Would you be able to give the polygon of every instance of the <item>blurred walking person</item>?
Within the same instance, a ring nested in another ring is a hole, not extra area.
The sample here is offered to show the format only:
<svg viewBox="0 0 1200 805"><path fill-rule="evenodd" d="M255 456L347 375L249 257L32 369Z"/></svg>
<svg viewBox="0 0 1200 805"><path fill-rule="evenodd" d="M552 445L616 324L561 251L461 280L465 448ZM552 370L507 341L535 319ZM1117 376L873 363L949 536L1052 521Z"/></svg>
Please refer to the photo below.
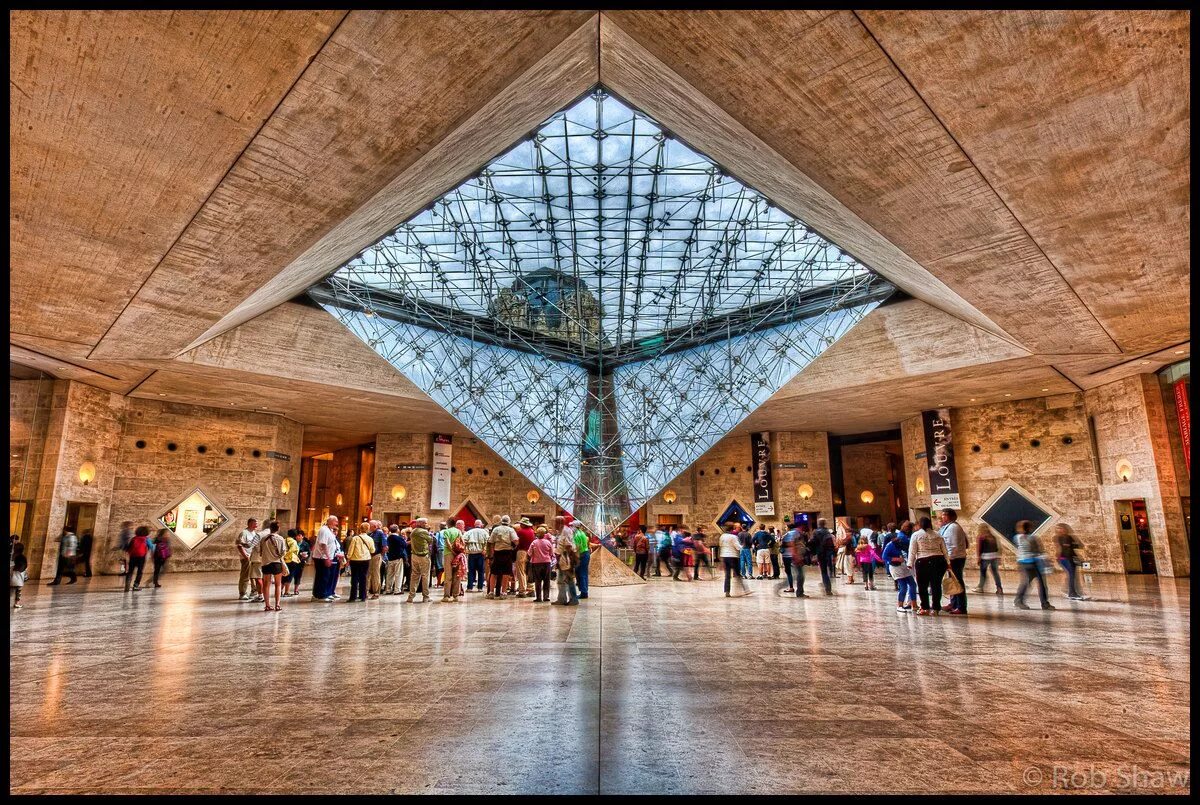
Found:
<svg viewBox="0 0 1200 805"><path fill-rule="evenodd" d="M1086 596L1081 594L1078 583L1078 569L1081 561L1079 556L1083 546L1066 523L1058 523L1055 527L1055 539L1057 550L1057 558L1060 565L1066 573L1067 587L1067 597L1072 600L1087 600Z"/></svg>
<svg viewBox="0 0 1200 805"><path fill-rule="evenodd" d="M998 541L988 525L980 524L977 532L976 545L980 576L978 585L972 592L984 592L986 578L989 570L994 581L997 595L1003 595L1002 583L999 572L1000 559Z"/></svg>
<svg viewBox="0 0 1200 805"><path fill-rule="evenodd" d="M171 532L165 528L161 528L154 538L152 558L154 570L152 580L153 587L157 588L161 587L160 578L172 553L171 538Z"/></svg>
<svg viewBox="0 0 1200 805"><path fill-rule="evenodd" d="M1031 533L1032 523L1028 519L1017 522L1016 529L1017 533L1014 538L1017 551L1017 563L1020 579L1014 602L1015 607L1021 609L1030 609L1024 599L1027 590L1031 583L1036 580L1039 588L1039 597L1042 610L1052 610L1056 609L1049 602L1046 584L1041 565L1043 551L1039 540Z"/></svg>

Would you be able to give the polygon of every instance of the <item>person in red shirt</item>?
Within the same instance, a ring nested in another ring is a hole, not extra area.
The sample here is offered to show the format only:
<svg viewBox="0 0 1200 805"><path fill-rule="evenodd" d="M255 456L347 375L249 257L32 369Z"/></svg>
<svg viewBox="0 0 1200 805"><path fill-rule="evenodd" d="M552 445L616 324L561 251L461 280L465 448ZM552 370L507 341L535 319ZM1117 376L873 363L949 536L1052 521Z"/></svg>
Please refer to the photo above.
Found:
<svg viewBox="0 0 1200 805"><path fill-rule="evenodd" d="M517 540L517 549L514 570L517 597L529 597L533 595L529 581L528 564L530 546L535 538L535 531L530 520L523 517L516 528Z"/></svg>
<svg viewBox="0 0 1200 805"><path fill-rule="evenodd" d="M145 564L146 557L149 552L149 528L145 526L139 526L125 549L128 556L128 570L125 576L125 591L129 592L131 583L134 591L140 590L140 584Z"/></svg>
<svg viewBox="0 0 1200 805"><path fill-rule="evenodd" d="M649 540L646 531L646 526L639 526L639 530L633 538L632 545L635 556L634 570L641 578L646 579L648 572Z"/></svg>

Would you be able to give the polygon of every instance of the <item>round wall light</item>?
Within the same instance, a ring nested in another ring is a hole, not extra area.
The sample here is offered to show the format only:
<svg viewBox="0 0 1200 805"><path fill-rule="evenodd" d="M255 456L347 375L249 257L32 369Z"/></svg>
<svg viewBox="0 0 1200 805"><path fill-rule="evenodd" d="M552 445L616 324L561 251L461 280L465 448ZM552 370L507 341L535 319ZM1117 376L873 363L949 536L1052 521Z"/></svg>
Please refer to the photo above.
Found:
<svg viewBox="0 0 1200 805"><path fill-rule="evenodd" d="M539 490L531 489L526 496L527 502L531 504L537 504L540 500L541 496Z"/></svg>
<svg viewBox="0 0 1200 805"><path fill-rule="evenodd" d="M392 487L391 492L392 499L398 502L403 500L407 494L406 488L402 484L397 484Z"/></svg>
<svg viewBox="0 0 1200 805"><path fill-rule="evenodd" d="M288 495L290 492L291 485L290 484L290 479L286 478L282 480L280 487L281 494Z"/></svg>
<svg viewBox="0 0 1200 805"><path fill-rule="evenodd" d="M925 481L921 478L917 478L915 483L915 487L918 494L923 494L925 491Z"/></svg>
<svg viewBox="0 0 1200 805"><path fill-rule="evenodd" d="M813 487L806 483L800 485L797 489L797 493L802 501L806 501L813 497L814 491Z"/></svg>
<svg viewBox="0 0 1200 805"><path fill-rule="evenodd" d="M874 493L870 490L863 490L860 496L861 501L865 504L872 504L875 498Z"/></svg>
<svg viewBox="0 0 1200 805"><path fill-rule="evenodd" d="M1121 459L1116 466L1116 473L1122 482L1127 482L1132 478L1133 472L1133 467L1130 461L1126 459Z"/></svg>
<svg viewBox="0 0 1200 805"><path fill-rule="evenodd" d="M663 492L663 500L669 504L673 504L677 499L677 494L673 489L668 489Z"/></svg>
<svg viewBox="0 0 1200 805"><path fill-rule="evenodd" d="M342 506L344 501L342 494L337 494L335 502L337 506Z"/></svg>
<svg viewBox="0 0 1200 805"><path fill-rule="evenodd" d="M95 465L89 461L85 461L80 466L78 475L81 482L87 487L95 477L96 471Z"/></svg>

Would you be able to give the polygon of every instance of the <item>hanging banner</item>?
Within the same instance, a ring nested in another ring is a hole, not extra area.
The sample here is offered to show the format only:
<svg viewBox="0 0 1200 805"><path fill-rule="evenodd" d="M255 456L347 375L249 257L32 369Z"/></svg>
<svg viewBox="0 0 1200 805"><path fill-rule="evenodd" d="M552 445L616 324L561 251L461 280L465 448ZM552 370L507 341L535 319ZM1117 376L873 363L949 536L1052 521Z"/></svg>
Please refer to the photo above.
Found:
<svg viewBox="0 0 1200 805"><path fill-rule="evenodd" d="M1188 381L1181 379L1172 384L1180 430L1181 441L1186 465L1190 475L1190 405L1188 397L1189 387Z"/></svg>
<svg viewBox="0 0 1200 805"><path fill-rule="evenodd" d="M769 433L751 433L753 486L754 490L754 507L756 516L774 516L775 510L772 485L769 437Z"/></svg>
<svg viewBox="0 0 1200 805"><path fill-rule="evenodd" d="M961 502L953 453L950 413L948 407L922 412L922 418L927 460L931 506L933 510L947 509L961 510Z"/></svg>
<svg viewBox="0 0 1200 805"><path fill-rule="evenodd" d="M430 509L435 510L445 510L449 508L450 493L452 436L434 433L433 438L433 447L431 481L431 492Z"/></svg>

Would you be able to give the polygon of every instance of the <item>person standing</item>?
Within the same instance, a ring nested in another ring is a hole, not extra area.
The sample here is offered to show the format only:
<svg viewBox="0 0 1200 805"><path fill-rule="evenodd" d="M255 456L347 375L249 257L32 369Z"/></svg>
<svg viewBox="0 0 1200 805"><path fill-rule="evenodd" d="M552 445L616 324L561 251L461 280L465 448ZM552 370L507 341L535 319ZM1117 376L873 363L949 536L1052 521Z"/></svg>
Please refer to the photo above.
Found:
<svg viewBox="0 0 1200 805"><path fill-rule="evenodd" d="M997 539L987 524L980 524L977 534L977 557L979 565L980 578L978 586L972 591L983 593L988 572L990 571L995 584L997 596L1003 594L1001 579L999 573L999 547Z"/></svg>
<svg viewBox="0 0 1200 805"><path fill-rule="evenodd" d="M817 528L813 531L812 544L812 553L816 556L820 569L823 585L826 595L833 595L834 561L836 550L834 538L828 529L826 520L822 518L817 520Z"/></svg>
<svg viewBox="0 0 1200 805"><path fill-rule="evenodd" d="M476 519L472 528L465 532L464 539L466 549L468 569L467 574L467 592L483 591L485 586L485 553L489 535L482 520Z"/></svg>
<svg viewBox="0 0 1200 805"><path fill-rule="evenodd" d="M132 582L132 589L136 591L140 590L140 584L145 564L145 559L149 551L149 528L145 526L139 526L135 531L126 548L129 569L125 577L125 591L129 592Z"/></svg>
<svg viewBox="0 0 1200 805"><path fill-rule="evenodd" d="M282 578L286 569L284 559L287 552L286 540L278 534L279 524L273 520L268 526L267 533L261 538L259 545L262 579L262 592L265 606L264 611L279 611L282 586ZM274 597L272 605L272 585Z"/></svg>
<svg viewBox="0 0 1200 805"><path fill-rule="evenodd" d="M83 575L87 578L92 577L92 570L91 559L94 541L92 530L89 529L84 531L80 537L78 549L78 560L83 566Z"/></svg>
<svg viewBox="0 0 1200 805"><path fill-rule="evenodd" d="M952 596L945 610L950 614L967 615L967 598L963 572L965 568L968 546L967 534L957 522L957 512L952 509L942 509L939 514L940 524L939 532L946 544L949 558L950 569L962 588L963 592Z"/></svg>
<svg viewBox="0 0 1200 805"><path fill-rule="evenodd" d="M910 613L916 610L917 602L917 591L912 569L908 566L906 553L903 548L898 532L892 534L890 541L885 546L882 556L882 560L888 568L897 586L897 611L903 613Z"/></svg>
<svg viewBox="0 0 1200 805"><path fill-rule="evenodd" d="M154 538L152 559L154 570L152 580L153 587L161 588L160 578L172 553L170 537L171 533L167 528L161 528Z"/></svg>
<svg viewBox="0 0 1200 805"><path fill-rule="evenodd" d="M753 558L752 551L753 537L750 531L739 525L734 525L731 533L735 534L738 538L740 547L739 560L739 570L740 574L743 579L749 579L753 577Z"/></svg>
<svg viewBox="0 0 1200 805"><path fill-rule="evenodd" d="M300 547L297 538L298 533L297 529L289 529L286 534L285 541L286 550L283 559L285 567L285 573L283 581L282 597L290 597L298 593L298 583L297 570L301 567L299 563L299 555Z"/></svg>
<svg viewBox="0 0 1200 805"><path fill-rule="evenodd" d="M638 532L633 536L632 545L635 559L634 566L634 572L643 579L646 579L648 573L649 541L645 526L640 526Z"/></svg>
<svg viewBox="0 0 1200 805"><path fill-rule="evenodd" d="M1060 565L1066 573L1067 587L1067 597L1072 600L1087 600L1087 597L1081 594L1078 584L1078 568L1080 563L1079 554L1083 546L1066 523L1058 523L1055 527L1055 540L1057 548L1057 558Z"/></svg>
<svg viewBox="0 0 1200 805"><path fill-rule="evenodd" d="M772 580L779 580L781 573L780 559L781 553L780 537L775 526L772 526L768 529L771 539L769 547L770 551L770 559L772 570Z"/></svg>
<svg viewBox="0 0 1200 805"><path fill-rule="evenodd" d="M251 601L257 602L266 600L262 590L263 579L262 570L261 542L268 532L264 529L255 533L254 541L250 554L250 580L253 591Z"/></svg>
<svg viewBox="0 0 1200 805"><path fill-rule="evenodd" d="M121 570L120 575L124 576L128 572L127 559L126 555L128 543L132 538L134 529L132 521L123 521L119 532L116 550Z"/></svg>
<svg viewBox="0 0 1200 805"><path fill-rule="evenodd" d="M941 614L942 579L949 564L949 556L945 542L941 535L933 531L930 518L922 517L919 524L920 528L911 536L908 563L915 571L919 591L921 607L917 615Z"/></svg>
<svg viewBox="0 0 1200 805"><path fill-rule="evenodd" d="M847 528L840 521L836 526L837 535L836 540L836 565L838 573L847 577L846 584L854 584L854 573L853 538Z"/></svg>
<svg viewBox="0 0 1200 805"><path fill-rule="evenodd" d="M21 599L23 588L28 577L27 571L28 567L28 561L24 553L24 545L19 542L10 543L11 553L10 564L10 586L13 592L13 609L22 608Z"/></svg>
<svg viewBox="0 0 1200 805"><path fill-rule="evenodd" d="M742 574L742 553L744 549L744 545L735 525L722 533L719 539L718 548L724 568L724 597L732 597L731 588L731 579L736 577L739 587L739 597L750 594Z"/></svg>
<svg viewBox="0 0 1200 805"><path fill-rule="evenodd" d="M753 545L758 573L757 579L764 580L770 576L771 536L761 522L753 537Z"/></svg>
<svg viewBox="0 0 1200 805"><path fill-rule="evenodd" d="M456 527L448 527L444 533L444 552L445 556L444 569L444 577L442 602L457 602L459 595L459 588L463 580L463 576L459 574L457 560L459 556L464 554L465 548L461 530ZM465 571L465 556L462 563Z"/></svg>
<svg viewBox="0 0 1200 805"><path fill-rule="evenodd" d="M395 595L400 593L403 570L407 549L407 544L400 532L399 524L394 524L389 527L387 539L387 561L386 566L387 578L384 589L384 594Z"/></svg>
<svg viewBox="0 0 1200 805"><path fill-rule="evenodd" d="M554 545L545 526L539 526L535 532L535 537L529 548L529 554L533 589L535 596L535 603L550 602L550 575L551 565L555 558Z"/></svg>
<svg viewBox="0 0 1200 805"><path fill-rule="evenodd" d="M562 525L561 530L555 545L555 553L557 565L557 585L558 595L557 600L551 603L556 605L575 606L579 605L579 597L575 583L575 569L577 565L577 551L574 527L570 525ZM561 523L563 517L556 518L556 523Z"/></svg>
<svg viewBox="0 0 1200 805"><path fill-rule="evenodd" d="M798 526L794 524L792 528L788 529L783 535L780 541L781 558L787 581L787 586L782 592L789 593L795 593L795 588L793 570L796 543L798 538L799 532Z"/></svg>
<svg viewBox="0 0 1200 805"><path fill-rule="evenodd" d="M860 536L855 553L855 558L862 572L864 580L864 591L875 591L874 578L875 562L881 559L875 547L866 536Z"/></svg>
<svg viewBox="0 0 1200 805"><path fill-rule="evenodd" d="M487 599L503 599L508 597L505 591L511 573L517 538L515 531L511 528L509 515L503 515L498 524L493 527L488 541L489 555L489 582Z"/></svg>
<svg viewBox="0 0 1200 805"><path fill-rule="evenodd" d="M293 576L293 587L292 591L293 597L299 595L300 591L300 585L305 567L309 564L311 557L312 543L303 529L297 529L298 557L298 567Z"/></svg>
<svg viewBox="0 0 1200 805"><path fill-rule="evenodd" d="M1020 609L1029 609L1024 600L1025 594L1032 581L1038 581L1041 608L1048 611L1056 609L1049 602L1046 584L1041 568L1042 550L1039 540L1031 533L1032 523L1028 520L1020 520L1016 526L1017 533L1014 538L1017 551L1017 563L1020 579L1014 602L1015 606Z"/></svg>
<svg viewBox="0 0 1200 805"><path fill-rule="evenodd" d="M430 576L430 552L435 540L428 529L428 519L423 517L417 519L410 535L411 566L412 571L407 603L412 603L418 590L422 595L422 604L430 600L429 592Z"/></svg>
<svg viewBox="0 0 1200 805"><path fill-rule="evenodd" d="M578 588L578 598L582 600L588 598L589 584L589 568L592 548L588 534L583 528L581 521L574 520L569 524L574 530L574 540L577 552L576 560L578 564L576 572L576 581Z"/></svg>
<svg viewBox="0 0 1200 805"><path fill-rule="evenodd" d="M69 576L69 584L74 584L77 580L76 566L78 551L78 538L69 527L64 527L60 538L59 551L57 559L55 576L47 586L56 586L60 584L62 576Z"/></svg>
<svg viewBox="0 0 1200 805"><path fill-rule="evenodd" d="M339 522L337 517L331 515L319 530L312 548L312 554L315 578L313 588L313 598L329 602L337 601L336 589L340 565L339 558L342 553L337 531Z"/></svg>
<svg viewBox="0 0 1200 805"><path fill-rule="evenodd" d="M527 570L529 548L536 534L530 519L522 517L515 531L517 536L516 555L514 570L518 597L528 597L532 595L529 582Z"/></svg>
<svg viewBox="0 0 1200 805"><path fill-rule="evenodd" d="M387 547L386 542L388 533L383 530L381 521L371 519L370 524L371 529L372 551L368 573L367 588L368 594L371 599L378 599L384 583Z"/></svg>
<svg viewBox="0 0 1200 805"><path fill-rule="evenodd" d="M250 588L251 577L250 573L251 553L257 541L258 522L256 518L248 518L246 527L239 535L236 543L236 547L240 561L240 569L238 582L239 600L244 601L251 601Z"/></svg>
<svg viewBox="0 0 1200 805"><path fill-rule="evenodd" d="M365 601L368 576L371 566L374 549L374 543L367 529L371 526L367 524L348 540L346 555L350 565L351 586L348 602Z"/></svg>

